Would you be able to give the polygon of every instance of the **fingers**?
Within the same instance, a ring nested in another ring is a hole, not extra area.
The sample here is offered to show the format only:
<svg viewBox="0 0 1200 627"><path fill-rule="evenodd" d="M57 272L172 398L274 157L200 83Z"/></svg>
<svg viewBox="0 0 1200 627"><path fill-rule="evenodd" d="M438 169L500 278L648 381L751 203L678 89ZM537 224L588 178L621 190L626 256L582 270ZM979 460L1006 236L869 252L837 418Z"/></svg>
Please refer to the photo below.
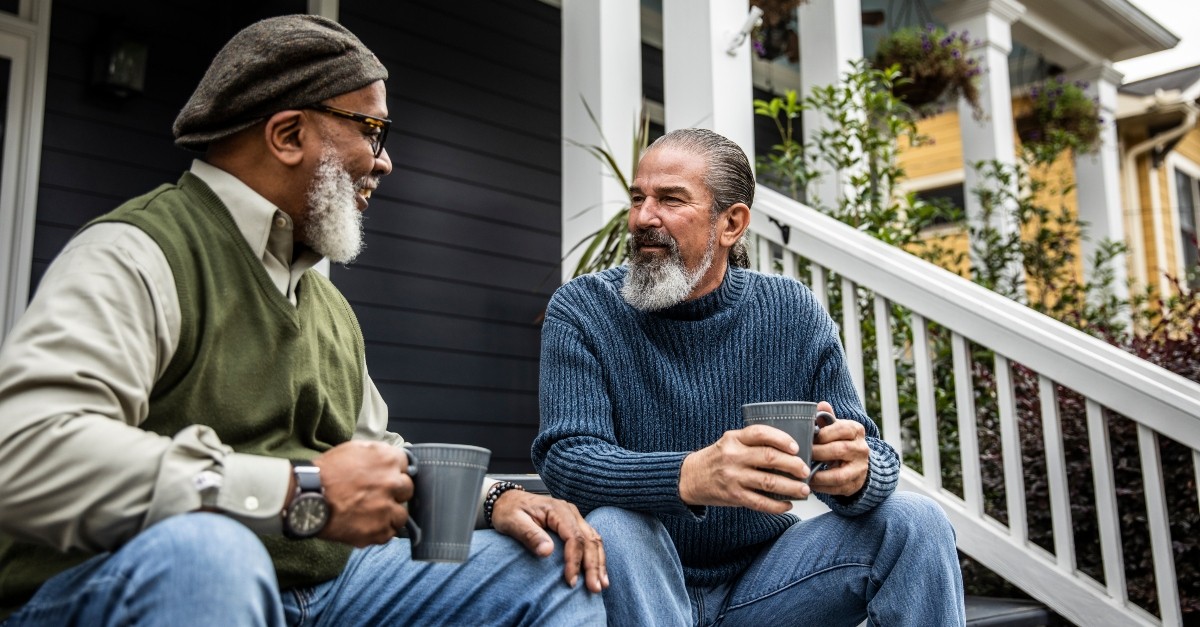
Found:
<svg viewBox="0 0 1200 627"><path fill-rule="evenodd" d="M510 491L503 494L493 507L493 526L498 532L517 539L535 554L544 557L553 553L553 542L546 530L559 536L563 542L564 568L564 581L573 588L582 572L587 589L596 594L609 586L602 540L600 534L587 523L573 504L546 496L519 491Z"/></svg>
<svg viewBox="0 0 1200 627"><path fill-rule="evenodd" d="M858 492L866 481L868 473L870 450L865 438L865 427L859 422L852 420L838 420L833 425L821 429L817 436L813 449L814 464L819 461L826 463L827 468L816 473L810 478L809 483L813 490L841 496L849 496Z"/></svg>
<svg viewBox="0 0 1200 627"><path fill-rule="evenodd" d="M820 444L841 440L865 439L865 427L860 423L854 420L838 420L830 426L822 428L817 434L815 439L815 443Z"/></svg>
<svg viewBox="0 0 1200 627"><path fill-rule="evenodd" d="M411 498L413 489L411 477L404 472L408 462L402 451L379 442L351 441L333 448L314 459L313 463L321 468L321 481L331 512L330 521L319 537L360 547L388 542L408 520L407 511L402 504Z"/></svg>
<svg viewBox="0 0 1200 627"><path fill-rule="evenodd" d="M865 462L861 463L846 463L814 473L809 483L812 490L840 496L850 496L858 492L867 479L868 466Z"/></svg>
<svg viewBox="0 0 1200 627"><path fill-rule="evenodd" d="M729 432L738 434L736 440L747 446L761 446L770 447L794 456L799 451L799 446L792 437L782 430L767 425L757 424L748 426L738 432Z"/></svg>
<svg viewBox="0 0 1200 627"><path fill-rule="evenodd" d="M606 559L601 536L582 517L573 504L558 500L548 514L547 528L552 530L563 540L564 564L564 580L573 588L581 572L584 576L584 582L589 591L597 594L609 586L606 568Z"/></svg>
<svg viewBox="0 0 1200 627"><path fill-rule="evenodd" d="M793 477L802 478L808 476L808 469L803 460L796 457L795 442L783 431L763 425L754 425L743 429L726 432L716 443L686 456L681 469L680 493L686 503L696 505L743 506L766 512L781 513L788 511L789 506L761 495L762 491L777 493L792 498L804 498L808 493L808 487ZM792 477L781 476L770 471L786 473Z"/></svg>

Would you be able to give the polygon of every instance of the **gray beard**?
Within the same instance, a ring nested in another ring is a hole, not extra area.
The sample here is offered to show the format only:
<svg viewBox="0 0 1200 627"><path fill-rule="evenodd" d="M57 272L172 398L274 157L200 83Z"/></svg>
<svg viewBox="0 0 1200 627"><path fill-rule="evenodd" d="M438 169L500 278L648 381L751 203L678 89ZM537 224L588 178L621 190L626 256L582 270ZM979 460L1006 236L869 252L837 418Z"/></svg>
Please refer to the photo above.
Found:
<svg viewBox="0 0 1200 627"><path fill-rule="evenodd" d="M322 156L307 195L308 211L304 235L306 244L314 251L337 263L351 263L363 250L363 237L362 214L356 207L357 186L331 149L327 148Z"/></svg>
<svg viewBox="0 0 1200 627"><path fill-rule="evenodd" d="M634 240L630 241L630 251L627 264L628 269L624 284L621 289L621 295L628 304L641 311L658 311L684 302L712 265L714 257L716 235L715 228L709 239L704 257L694 271L689 272L681 257L677 242L664 235L664 241L669 247L669 254L662 258L644 257L633 248Z"/></svg>

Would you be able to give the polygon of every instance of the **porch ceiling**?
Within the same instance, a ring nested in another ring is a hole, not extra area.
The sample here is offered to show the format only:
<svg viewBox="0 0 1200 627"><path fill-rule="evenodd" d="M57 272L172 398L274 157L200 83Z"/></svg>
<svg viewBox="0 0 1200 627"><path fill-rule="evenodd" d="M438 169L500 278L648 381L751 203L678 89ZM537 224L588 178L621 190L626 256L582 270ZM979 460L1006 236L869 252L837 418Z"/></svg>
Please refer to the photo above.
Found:
<svg viewBox="0 0 1200 627"><path fill-rule="evenodd" d="M1028 11L1012 26L1014 39L1042 54L1046 59L1068 70L1105 61L1115 62L1172 48L1180 41L1179 37L1141 11L1128 0L1021 0Z"/></svg>

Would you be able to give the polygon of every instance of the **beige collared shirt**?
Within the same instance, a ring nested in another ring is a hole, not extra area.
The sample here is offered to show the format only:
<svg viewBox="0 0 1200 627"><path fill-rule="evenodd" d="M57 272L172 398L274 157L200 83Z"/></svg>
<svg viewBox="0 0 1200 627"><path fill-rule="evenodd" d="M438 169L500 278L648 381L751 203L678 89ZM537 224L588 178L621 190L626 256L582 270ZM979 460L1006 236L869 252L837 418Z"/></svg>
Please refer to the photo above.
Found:
<svg viewBox="0 0 1200 627"><path fill-rule="evenodd" d="M200 508L198 481L221 477L217 507L260 533L279 533L290 469L288 460L236 453L221 443L210 427L192 426L169 438L135 428L147 418L151 390L172 359L180 335L180 310L172 273L159 247L141 230L128 224L106 223L89 228L70 241L45 274L33 300L0 349L0 531L65 549L108 550L166 517ZM225 204L251 249L256 252L276 287L296 305L295 288L302 274L321 259L309 250L293 261L293 225L289 216L230 174L197 159L190 168ZM401 436L387 431L387 407L364 368L364 398L354 437L403 444Z"/></svg>

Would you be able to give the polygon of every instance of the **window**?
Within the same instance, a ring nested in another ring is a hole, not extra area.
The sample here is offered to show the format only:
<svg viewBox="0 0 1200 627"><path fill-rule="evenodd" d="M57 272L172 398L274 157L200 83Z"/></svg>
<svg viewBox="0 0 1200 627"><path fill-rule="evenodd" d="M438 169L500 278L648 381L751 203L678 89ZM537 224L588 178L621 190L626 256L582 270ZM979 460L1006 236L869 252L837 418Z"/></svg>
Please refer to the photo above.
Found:
<svg viewBox="0 0 1200 627"><path fill-rule="evenodd" d="M1200 220L1200 179L1180 169L1175 169L1175 187L1180 233L1181 258L1184 270L1180 279L1185 282L1193 289L1200 288L1200 244L1197 237L1197 225Z"/></svg>
<svg viewBox="0 0 1200 627"><path fill-rule="evenodd" d="M943 210L933 217L933 221L927 226L942 226L955 224L962 219L965 206L965 192L963 183L958 183L950 185L915 191L916 197L930 203L940 206Z"/></svg>

